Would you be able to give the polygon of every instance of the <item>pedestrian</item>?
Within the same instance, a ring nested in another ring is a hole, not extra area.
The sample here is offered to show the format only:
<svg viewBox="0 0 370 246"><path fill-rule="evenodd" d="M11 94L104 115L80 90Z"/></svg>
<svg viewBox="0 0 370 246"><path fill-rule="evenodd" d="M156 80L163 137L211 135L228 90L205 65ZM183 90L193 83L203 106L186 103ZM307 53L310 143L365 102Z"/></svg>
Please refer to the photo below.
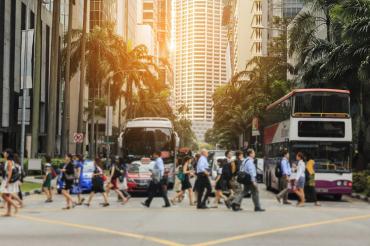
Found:
<svg viewBox="0 0 370 246"><path fill-rule="evenodd" d="M106 193L109 198L110 189L111 190L112 190L116 192L116 193L123 202L122 203L123 205L127 203L129 201L128 200L123 194L120 190L119 187L118 182L119 184L119 177L123 176L125 171L120 169L119 161L118 159L116 160L112 160L112 163L110 168L110 172L109 181L107 185L106 186Z"/></svg>
<svg viewBox="0 0 370 246"><path fill-rule="evenodd" d="M11 207L13 207L16 215L16 212L17 214L19 208L17 204L15 202L12 197L12 194L17 194L19 190L18 182L17 182L19 178L19 169L18 171L13 160L14 156L13 157L13 152L11 149L7 149L3 152L3 156L5 160L4 170L4 174L2 184L1 182L0 192L2 195L2 197L5 202L6 212L3 216L7 216L5 217L11 216Z"/></svg>
<svg viewBox="0 0 370 246"><path fill-rule="evenodd" d="M305 184L305 172L306 166L304 161L304 157L302 153L303 152L298 152L296 156L296 160L298 161L297 168L296 176L295 181L295 186L294 191L297 196L298 196L299 200L297 204L298 207L302 207L304 206L305 198L304 190Z"/></svg>
<svg viewBox="0 0 370 246"><path fill-rule="evenodd" d="M200 209L207 209L206 203L208 200L208 196L209 198L212 189L211 184L209 178L209 173L208 168L209 170L208 155L208 151L204 148L201 152L201 156L197 164L197 178L198 182L197 199L197 208Z"/></svg>
<svg viewBox="0 0 370 246"><path fill-rule="evenodd" d="M82 205L85 200L86 199L82 197L82 187L83 173L84 163L84 159L82 155L77 155L74 157L75 173L74 186L74 190L77 195L78 201L77 200L77 205Z"/></svg>
<svg viewBox="0 0 370 246"><path fill-rule="evenodd" d="M197 153L194 158L194 159L192 163L192 167L194 171L194 176L196 177L195 180L193 188L194 200L194 204L198 203L197 202L197 197L199 186L199 184L197 176L197 164L201 156L199 153Z"/></svg>
<svg viewBox="0 0 370 246"><path fill-rule="evenodd" d="M235 156L236 154L236 160L231 163L232 175L232 177L229 183L230 185L231 191L230 195L226 201L225 200L225 204L229 209L231 206L231 204L232 202L238 194L239 195L242 191L242 185L238 182L237 181L237 176L239 172L241 166L244 160L244 155L243 151L236 151Z"/></svg>
<svg viewBox="0 0 370 246"><path fill-rule="evenodd" d="M62 174L62 178L63 184L62 193L66 200L66 207L62 208L65 210L68 210L75 207L77 205L73 200L72 196L70 195L70 191L72 188L75 178L75 169L74 165L72 161L73 157L71 154L66 154L65 157L64 166L61 170Z"/></svg>
<svg viewBox="0 0 370 246"><path fill-rule="evenodd" d="M100 159L101 158L96 157L94 161L94 170L92 178L92 190L87 201L88 202L84 204L88 207L90 206L92 200L96 193L101 193L105 202L101 206L106 207L110 205L108 201L108 198L106 192L105 194L104 185L104 175L102 167L102 163Z"/></svg>
<svg viewBox="0 0 370 246"><path fill-rule="evenodd" d="M245 178L243 182L244 188L242 192L234 199L231 205L233 211L238 211L242 210L241 208L241 204L243 199L245 195L247 195L250 190L252 194L252 198L254 205L254 211L257 212L264 212L265 210L266 209L262 209L260 204L258 187L256 178L257 176L257 172L255 164L254 165L255 151L252 149L248 149L247 152L247 159L243 161L243 163L240 168L239 175L243 175Z"/></svg>
<svg viewBox="0 0 370 246"><path fill-rule="evenodd" d="M45 174L43 178L42 190L43 190L46 196L45 204L46 203L50 203L53 201L52 198L51 181L52 183L52 172L51 168L52 168L50 164L48 163L46 164L45 165Z"/></svg>
<svg viewBox="0 0 370 246"><path fill-rule="evenodd" d="M213 204L212 208L218 208L218 205L222 198L227 204L227 198L223 193L225 180L223 177L223 173L224 165L228 165L222 159L218 159L217 162L218 167L217 168L217 176L215 182L215 190L216 190L215 194L214 205Z"/></svg>
<svg viewBox="0 0 370 246"><path fill-rule="evenodd" d="M14 153L13 159L16 167L19 172L19 178L17 182L18 186L18 193L12 194L12 198L17 201L20 207L22 208L23 206L23 195L21 190L21 186L24 180L25 174L23 169L21 165L20 164L21 162L18 154L16 153Z"/></svg>
<svg viewBox="0 0 370 246"><path fill-rule="evenodd" d="M315 206L320 206L322 205L318 202L317 195L315 185L315 171L314 166L315 168L315 162L311 156L310 154L306 154L307 161L306 165L305 178L305 185L306 197L308 197L308 200L314 202Z"/></svg>
<svg viewBox="0 0 370 246"><path fill-rule="evenodd" d="M120 185L120 190L122 193L128 200L131 199L131 195L128 193L127 188L128 190L127 183L127 177L128 173L127 169L127 165L123 157L119 157L118 160L118 166L122 173L122 175L118 178ZM123 200L118 195L118 201L122 202Z"/></svg>
<svg viewBox="0 0 370 246"><path fill-rule="evenodd" d="M181 191L175 195L175 196L171 201L173 205L175 204L176 200L177 199L182 198L187 190L189 195L189 200L190 206L194 206L193 199L193 193L192 186L190 182L190 179L193 174L193 172L191 169L191 164L192 158L191 156L187 156L183 158L183 163L184 163L180 168L179 173L178 177L181 182ZM183 200L181 199L182 200L178 202L180 202Z"/></svg>
<svg viewBox="0 0 370 246"><path fill-rule="evenodd" d="M162 158L161 157L161 151L156 151L153 155L155 162L152 172L152 179L149 185L148 192L149 193L148 198L144 201L146 202L142 202L142 205L147 207L149 208L152 201L155 195L159 192L162 196L164 200L165 204L164 203L163 207L166 208L171 206L169 200L167 196L166 177L164 175L164 163Z"/></svg>
<svg viewBox="0 0 370 246"><path fill-rule="evenodd" d="M289 151L285 149L282 154L282 159L280 163L281 177L279 178L279 182L281 185L282 190L281 191L276 197L279 204L283 199L283 204L289 205L292 203L288 201L289 187L289 185L291 173L291 167L289 161Z"/></svg>
<svg viewBox="0 0 370 246"><path fill-rule="evenodd" d="M225 153L226 159L222 165L222 169L221 182L222 192L226 192L229 196L232 196L232 192L233 192L231 188L230 182L233 176L233 170L235 167L235 162L233 159L233 152L229 150L228 149Z"/></svg>

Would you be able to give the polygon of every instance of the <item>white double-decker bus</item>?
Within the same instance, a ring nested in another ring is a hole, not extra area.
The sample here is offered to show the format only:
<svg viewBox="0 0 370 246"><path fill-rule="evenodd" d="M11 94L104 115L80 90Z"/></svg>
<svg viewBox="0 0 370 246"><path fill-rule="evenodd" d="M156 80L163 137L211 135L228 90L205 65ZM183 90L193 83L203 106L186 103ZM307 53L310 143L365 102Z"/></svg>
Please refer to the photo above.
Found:
<svg viewBox="0 0 370 246"><path fill-rule="evenodd" d="M327 194L332 195L339 200L343 194L350 194L352 191L351 148L352 142L352 124L350 114L350 92L345 90L323 89L297 89L270 105L267 109L266 121L268 126L264 128L264 142L265 166L264 181L268 189L280 190L279 180L275 175L276 165L280 163L282 150L288 149L291 157L290 163L295 163L295 153L300 152L310 155L315 161L315 168L316 190L318 194Z"/></svg>
<svg viewBox="0 0 370 246"><path fill-rule="evenodd" d="M155 151L161 151L168 177L169 186L172 187L174 183L175 175L175 170L176 150L178 143L178 138L172 123L169 119L165 118L148 117L146 118L138 118L131 120L129 120L120 135L118 141L123 157L128 164L143 165L149 165L152 161L152 156Z"/></svg>

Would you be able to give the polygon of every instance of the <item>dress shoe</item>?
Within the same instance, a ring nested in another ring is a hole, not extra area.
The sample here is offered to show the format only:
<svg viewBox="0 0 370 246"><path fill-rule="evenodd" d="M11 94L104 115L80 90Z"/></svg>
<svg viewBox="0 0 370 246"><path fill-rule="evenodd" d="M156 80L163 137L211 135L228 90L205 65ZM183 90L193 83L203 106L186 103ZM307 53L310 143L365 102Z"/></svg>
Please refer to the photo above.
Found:
<svg viewBox="0 0 370 246"><path fill-rule="evenodd" d="M171 207L171 205L167 204L168 205L164 205L161 207L166 208Z"/></svg>
<svg viewBox="0 0 370 246"><path fill-rule="evenodd" d="M141 205L145 207L149 208L149 205L144 202L141 202Z"/></svg>
<svg viewBox="0 0 370 246"><path fill-rule="evenodd" d="M255 208L255 212L264 212L267 210L260 208Z"/></svg>

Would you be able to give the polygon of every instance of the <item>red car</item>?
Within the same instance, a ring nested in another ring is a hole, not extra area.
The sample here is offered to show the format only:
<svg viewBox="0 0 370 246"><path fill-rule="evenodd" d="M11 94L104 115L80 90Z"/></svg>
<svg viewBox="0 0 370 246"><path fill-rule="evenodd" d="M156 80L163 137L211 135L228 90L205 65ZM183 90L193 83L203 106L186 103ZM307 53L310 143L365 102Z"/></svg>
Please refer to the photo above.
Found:
<svg viewBox="0 0 370 246"><path fill-rule="evenodd" d="M128 192L133 193L147 192L151 179L151 171L149 170L152 170L154 166L154 161L150 161L146 164L137 163L133 162L133 163L128 165L127 182Z"/></svg>

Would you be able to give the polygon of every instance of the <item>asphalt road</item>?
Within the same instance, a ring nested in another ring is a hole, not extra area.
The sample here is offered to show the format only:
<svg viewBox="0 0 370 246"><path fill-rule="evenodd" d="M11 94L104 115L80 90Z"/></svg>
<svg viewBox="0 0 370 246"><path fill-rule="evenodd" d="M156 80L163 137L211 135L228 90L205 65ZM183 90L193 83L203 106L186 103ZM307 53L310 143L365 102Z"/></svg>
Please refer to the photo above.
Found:
<svg viewBox="0 0 370 246"><path fill-rule="evenodd" d="M293 206L279 205L276 201L273 194L264 190L262 185L260 189L262 205L268 210L264 213L256 213L252 211L252 203L250 199L244 199L243 204L244 210L237 213L231 211L222 206L217 209L213 209L198 211L186 203L168 208L162 208L163 202L161 198L154 199L151 209L145 208L139 204L145 198L135 197L127 205L121 205L115 202L115 196L111 195L111 206L106 208L98 207L102 199L98 195L90 208L78 207L69 211L64 211L60 208L65 205L61 196L56 196L53 204L45 204L43 195L33 195L26 198L26 207L15 217L10 218L0 217L0 246L50 245L54 246L95 245L143 245L167 245L171 246L182 245L250 245L257 246L262 245L297 246L314 245L337 246L341 245L352 246L370 246L370 205L364 202L345 197L343 202L322 201L322 207L315 207L311 203L300 209Z"/></svg>

